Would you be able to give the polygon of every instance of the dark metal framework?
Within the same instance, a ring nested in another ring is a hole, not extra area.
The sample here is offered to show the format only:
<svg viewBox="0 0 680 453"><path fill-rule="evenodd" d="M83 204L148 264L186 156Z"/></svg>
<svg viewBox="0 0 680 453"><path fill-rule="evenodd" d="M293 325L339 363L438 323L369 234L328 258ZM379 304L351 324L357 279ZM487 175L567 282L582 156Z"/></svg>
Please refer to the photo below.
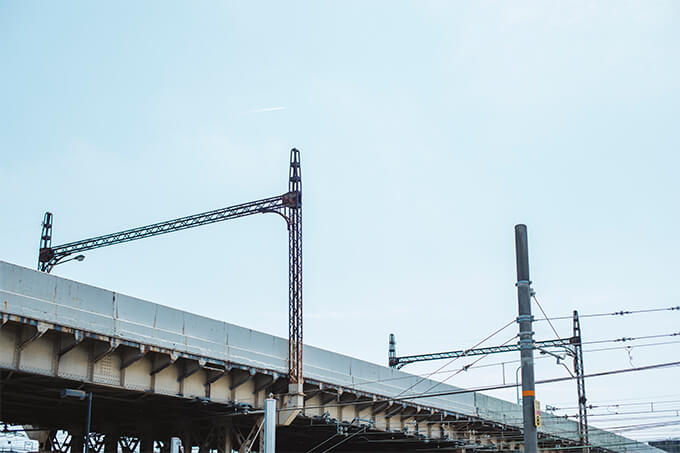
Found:
<svg viewBox="0 0 680 453"><path fill-rule="evenodd" d="M406 365L417 362L444 359L452 359L467 356L474 356L517 351L521 349L519 344L511 344L507 345L485 347L463 350L400 357L392 356L389 357L389 366L393 368L399 369ZM574 338L566 338L564 339L538 341L534 342L534 348L563 347L573 344Z"/></svg>
<svg viewBox="0 0 680 453"><path fill-rule="evenodd" d="M577 386L579 413L579 440L586 453L590 451L587 418L587 410L585 384L581 330L578 312L573 311L573 336L569 338L539 341L533 341L533 349L542 349L556 347L562 348L573 358L574 370ZM406 365L417 362L445 359L453 359L466 356L474 356L517 351L521 350L520 343L507 345L485 347L454 351L397 357L396 352L396 341L394 335L390 333L389 342L388 363L391 368L399 369Z"/></svg>
<svg viewBox="0 0 680 453"><path fill-rule="evenodd" d="M289 191L285 194L180 218L55 246L51 246L53 217L50 212L45 213L42 229L38 262L38 270L49 273L60 262L73 254L159 235L261 213L275 213L283 217L286 221L289 233L289 378L291 383L302 383L302 334L303 330L302 287L302 191L300 160L300 151L294 148L290 154Z"/></svg>
<svg viewBox="0 0 680 453"><path fill-rule="evenodd" d="M301 197L302 191L300 160L300 152L294 148L291 152L289 180L289 194L292 198L285 208L285 214L288 219L289 243L289 371L290 383L297 384L302 384L302 368L303 322L302 299L302 214L301 209L302 201Z"/></svg>
<svg viewBox="0 0 680 453"><path fill-rule="evenodd" d="M573 353L574 369L576 374L578 398L579 416L579 432L580 442L585 452L589 452L589 437L587 419L587 410L584 372L581 333L578 311L574 310L573 315L573 338L578 340L574 342L574 355Z"/></svg>

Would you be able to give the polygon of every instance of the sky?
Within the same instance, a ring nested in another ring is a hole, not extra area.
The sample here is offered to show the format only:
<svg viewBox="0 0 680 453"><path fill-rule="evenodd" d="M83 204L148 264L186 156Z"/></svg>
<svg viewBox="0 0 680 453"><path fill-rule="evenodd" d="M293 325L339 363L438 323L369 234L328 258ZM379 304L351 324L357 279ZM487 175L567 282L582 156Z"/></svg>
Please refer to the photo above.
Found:
<svg viewBox="0 0 680 453"><path fill-rule="evenodd" d="M674 0L370 2L46 2L0 0L0 175L4 196L0 197L0 260L35 268L43 212L54 213L54 245L285 193L290 147L303 153L304 343L385 365L389 333L396 334L399 355L469 348L517 316L513 225L528 225L531 273L536 296L549 317L678 306L680 155L680 3ZM58 275L280 336L287 336L287 232L279 216L259 215L89 252L85 260L56 267ZM630 404L592 409L592 424L606 428L680 420L680 367L587 380L586 387L591 405ZM679 310L582 320L584 342L679 332ZM677 343L640 347L585 352L585 372L590 373L680 360ZM431 375L455 386L474 387L514 381L518 354L489 356L477 364L509 363ZM537 399L575 415L575 383L539 386ZM680 425L621 432L640 440L680 436ZM450 363L426 362L403 369L420 374L459 369L473 358ZM537 379L568 375L552 358L536 360ZM515 323L484 344L500 344L518 333ZM556 337L546 322L536 324L536 340ZM560 337L572 334L570 321L554 321ZM514 389L488 393L514 402ZM606 343L583 346L586 351L623 345ZM666 336L646 343L678 341Z"/></svg>

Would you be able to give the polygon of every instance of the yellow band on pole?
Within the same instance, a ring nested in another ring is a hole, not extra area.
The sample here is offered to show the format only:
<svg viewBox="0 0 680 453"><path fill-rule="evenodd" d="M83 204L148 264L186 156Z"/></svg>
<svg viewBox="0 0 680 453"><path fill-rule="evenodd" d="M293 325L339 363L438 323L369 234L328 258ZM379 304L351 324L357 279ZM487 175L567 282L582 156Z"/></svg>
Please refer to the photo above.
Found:
<svg viewBox="0 0 680 453"><path fill-rule="evenodd" d="M522 396L535 396L535 391L533 390L526 390L522 391Z"/></svg>

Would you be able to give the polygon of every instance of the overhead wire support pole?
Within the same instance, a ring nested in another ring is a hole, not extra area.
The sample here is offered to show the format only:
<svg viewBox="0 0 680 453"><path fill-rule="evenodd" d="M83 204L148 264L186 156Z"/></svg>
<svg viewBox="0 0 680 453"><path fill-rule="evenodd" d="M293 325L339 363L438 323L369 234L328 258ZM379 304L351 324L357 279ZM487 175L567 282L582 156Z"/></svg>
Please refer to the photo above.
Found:
<svg viewBox="0 0 680 453"><path fill-rule="evenodd" d="M520 351L520 344L510 344L508 345L494 346L475 348L470 349L408 356L396 357L396 351L391 348L388 357L390 367L399 369L406 365L417 362L445 359L451 359L461 357L475 356L499 353ZM563 338L559 339L539 341L533 342L533 348L539 349L555 347L566 348L570 348L574 344L575 338ZM395 335L390 334L390 345L393 345L392 341Z"/></svg>
<svg viewBox="0 0 680 453"><path fill-rule="evenodd" d="M529 269L527 229L526 225L520 224L515 226L516 263L517 269L517 286L519 314L517 320L519 327L519 341L521 358L523 423L524 453L537 453L538 449L537 442L537 434L535 400L535 384L533 350L533 336L532 325L533 317L531 313L531 285Z"/></svg>
<svg viewBox="0 0 680 453"><path fill-rule="evenodd" d="M282 195L236 205L180 218L68 243L52 247L52 236L53 216L51 212L46 213L43 221L38 260L38 270L49 273L54 266L66 261L65 258L73 254L209 224L246 216L265 213L275 213L283 217L286 222L289 234L289 378L291 383L301 386L302 382L302 261L302 188L300 162L300 151L294 148L290 151L289 182L289 191ZM76 259L82 260L82 255Z"/></svg>
<svg viewBox="0 0 680 453"><path fill-rule="evenodd" d="M289 188L289 194L291 198L286 206L285 213L288 219L289 243L289 370L290 384L296 386L295 393L301 394L303 381L302 368L303 322L302 299L302 189L300 161L300 152L296 149L292 149L290 159Z"/></svg>
<svg viewBox="0 0 680 453"><path fill-rule="evenodd" d="M569 338L558 338L554 340L534 341L532 328L533 318L531 314L531 298L533 294L529 275L527 231L525 225L517 225L515 228L516 238L517 270L517 282L519 313L517 321L520 325L519 343L515 344L474 348L462 350L397 357L395 335L390 333L389 342L388 363L391 368L399 369L406 365L417 362L446 359L517 351L521 351L521 366L522 374L524 434L526 443L526 437L533 437L534 451L537 447L537 436L536 429L540 422L535 404L535 380L533 366L533 349L558 357L558 362L562 359L544 348L561 347L574 361L574 374L569 371L572 378L577 380L579 419L578 433L584 453L590 452L587 418L587 403L585 385L584 360L582 346L582 336L578 311L573 311L573 336ZM525 443L525 451L531 452L531 444ZM627 314L631 312L620 311L609 315ZM678 307L670 307L663 310L676 310Z"/></svg>
<svg viewBox="0 0 680 453"><path fill-rule="evenodd" d="M576 375L578 398L579 434L580 440L584 453L590 453L588 428L587 419L587 399L586 397L583 358L582 341L580 323L578 311L574 310L573 315L573 338L575 339L573 347L574 351L574 370Z"/></svg>

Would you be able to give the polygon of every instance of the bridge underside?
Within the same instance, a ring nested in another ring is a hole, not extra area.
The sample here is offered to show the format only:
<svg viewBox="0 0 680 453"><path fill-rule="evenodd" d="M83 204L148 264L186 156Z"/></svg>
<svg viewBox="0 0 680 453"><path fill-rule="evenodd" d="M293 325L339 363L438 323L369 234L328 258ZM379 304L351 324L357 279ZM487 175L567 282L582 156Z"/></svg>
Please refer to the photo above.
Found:
<svg viewBox="0 0 680 453"><path fill-rule="evenodd" d="M61 398L61 391L66 388L77 388L93 393L92 419L91 424L93 450L108 453L112 438L120 442L121 448L140 446L142 451L166 450L170 437L180 437L186 446L197 446L202 451L230 452L229 447L239 451L250 432L258 427L261 411L241 404L226 404L115 388L54 377L38 375L5 369L0 372L2 391L0 403L0 416L3 422L15 425L31 426L33 437L41 440L41 449L48 451L67 451L69 445L75 449L82 445L88 402L75 399ZM300 416L290 425L277 428L277 452L306 452L319 445L319 452L339 443L332 451L426 451L430 449L441 451L458 451L463 448L485 451L502 451L491 444L479 445L464 440L444 439L433 439L419 433L388 432L372 428L369 423L340 421L326 416ZM508 431L506 442L521 440L521 434ZM484 427L480 425L474 431L479 438L484 437ZM252 450L259 451L257 439ZM69 432L57 436L58 431Z"/></svg>
<svg viewBox="0 0 680 453"><path fill-rule="evenodd" d="M411 400L392 399L407 392L424 392L438 383L307 345L303 394L290 395L286 360L287 342L280 338L5 263L0 261L0 422L27 426L44 451L80 451L85 430L86 402L61 398L62 389L80 389L93 394L92 429L95 440L92 451L167 451L170 437L180 437L187 452L198 445L201 452L261 451L259 430L265 399L271 394L276 398L280 425L277 429L277 452L372 451L420 451L435 450L521 451L523 439L517 421L518 406L482 394L467 394ZM544 451L562 447L578 448L574 422L544 415L551 422L541 429L539 444ZM286 404L295 401L293 412ZM619 440L608 433L606 439Z"/></svg>

